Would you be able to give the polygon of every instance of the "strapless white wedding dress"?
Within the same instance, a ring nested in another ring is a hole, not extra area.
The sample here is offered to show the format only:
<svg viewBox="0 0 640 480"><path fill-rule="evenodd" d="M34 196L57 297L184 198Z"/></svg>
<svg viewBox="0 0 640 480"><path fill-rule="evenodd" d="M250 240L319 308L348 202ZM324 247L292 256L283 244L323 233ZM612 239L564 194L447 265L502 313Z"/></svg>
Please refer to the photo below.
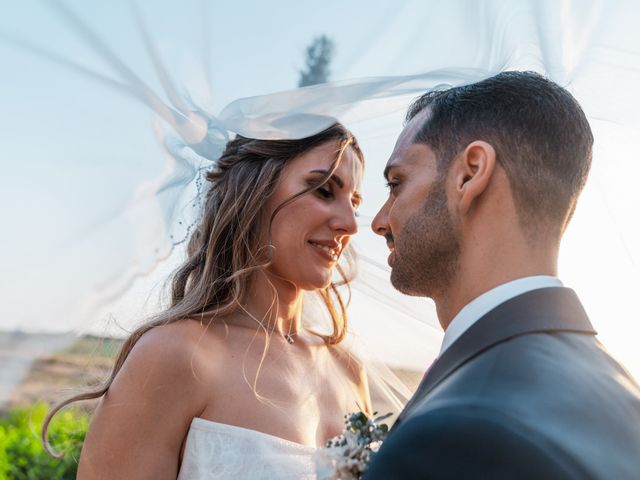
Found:
<svg viewBox="0 0 640 480"><path fill-rule="evenodd" d="M181 468L177 480L234 479L311 480L316 478L314 459L316 448L303 445L261 432L194 417L187 436Z"/></svg>

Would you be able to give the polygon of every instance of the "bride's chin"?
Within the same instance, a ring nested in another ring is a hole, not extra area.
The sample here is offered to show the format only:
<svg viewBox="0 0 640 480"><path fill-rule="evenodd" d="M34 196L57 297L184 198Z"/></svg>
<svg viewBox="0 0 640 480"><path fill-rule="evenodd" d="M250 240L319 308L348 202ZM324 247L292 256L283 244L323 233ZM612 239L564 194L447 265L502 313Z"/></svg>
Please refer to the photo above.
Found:
<svg viewBox="0 0 640 480"><path fill-rule="evenodd" d="M297 285L300 289L311 292L323 290L330 286L332 278L330 273L326 276L320 277L316 279L309 279L303 283L305 285Z"/></svg>

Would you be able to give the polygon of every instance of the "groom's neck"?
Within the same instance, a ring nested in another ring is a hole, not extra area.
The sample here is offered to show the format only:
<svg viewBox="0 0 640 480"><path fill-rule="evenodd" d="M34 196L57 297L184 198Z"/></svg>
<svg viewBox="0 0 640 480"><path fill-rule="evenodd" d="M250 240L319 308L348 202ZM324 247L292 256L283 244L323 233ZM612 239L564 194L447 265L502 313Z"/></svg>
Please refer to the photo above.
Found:
<svg viewBox="0 0 640 480"><path fill-rule="evenodd" d="M456 273L448 284L442 288L438 294L433 296L441 326L445 330L463 307L482 294L500 285L523 277L539 275L557 276L557 267L558 247L552 244L544 246L539 244L533 247L526 242L511 239L507 241L495 242L486 241L462 248Z"/></svg>

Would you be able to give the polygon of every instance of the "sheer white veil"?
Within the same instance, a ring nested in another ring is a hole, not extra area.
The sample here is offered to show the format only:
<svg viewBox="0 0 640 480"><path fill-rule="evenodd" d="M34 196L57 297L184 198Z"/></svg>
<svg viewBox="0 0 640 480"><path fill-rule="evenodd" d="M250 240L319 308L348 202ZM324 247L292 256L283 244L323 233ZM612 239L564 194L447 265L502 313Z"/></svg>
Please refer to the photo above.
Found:
<svg viewBox="0 0 640 480"><path fill-rule="evenodd" d="M44 40L22 32L0 30L1 46L35 62L51 62L51 68L64 69L74 81L100 85L116 104L139 102L154 114L153 130L160 149L148 142L144 147L156 160L139 162L123 143L132 139L127 132L118 132L117 117L110 122L114 131L79 140L67 153L77 159L72 168L46 164L46 151L25 144L23 153L39 156L37 161L18 164L7 158L2 160L6 173L1 198L6 222L20 222L16 235L2 235L4 256L0 281L9 301L4 305L4 316L21 314L10 326L48 329L56 318L75 330L106 332L105 315L113 314L119 324L118 312L129 307L133 292L139 305L145 276L163 277L181 258L181 246L199 216L204 172L215 162L228 140L236 134L255 139L299 139L317 133L338 120L355 133L366 155L366 183L377 182L377 186L365 187L365 205L360 220L361 234L354 240L361 259L360 274L353 284L351 348L365 358L375 381L388 386L402 398L411 393L386 366L422 365L423 371L438 352L441 335L432 303L400 296L388 283L388 269L384 264L384 243L369 231L369 222L379 205L367 205L368 189L379 199L384 162L402 125L404 112L413 98L429 90L474 82L505 70L535 70L568 88L582 104L593 125L605 132L596 148L594 167L596 179L606 179L613 169L600 164L597 156L623 141L638 124L639 95L634 91L640 76L640 48L626 40L640 14L638 6L628 2L562 1L407 2L398 7L397 22L362 56L375 55L383 41L396 48L398 70L409 75L361 77L358 68L363 59L355 59L352 69L359 78L258 96L240 98L215 111L210 105L209 77L214 60L204 58L198 79L178 84L153 34L147 32L144 14L131 9L140 33L141 54L154 65L155 78L142 78L131 63L67 4L57 0L48 2L50 22L58 22L101 62L100 69L87 65L73 55L51 49ZM5 117L2 124L22 133L26 141L37 141L38 118ZM626 245L640 241L638 222L620 226L616 213L610 216L619 225L617 239ZM637 278L637 251L628 248L632 277ZM34 203L19 217L11 206L14 201ZM101 137L107 153L118 152L122 161L101 154L102 145L86 143ZM109 185L122 184L111 193L91 189L103 180ZM603 194L620 206L626 202L601 185ZM140 130L149 128L141 114ZM397 45L399 35L406 41Z"/></svg>

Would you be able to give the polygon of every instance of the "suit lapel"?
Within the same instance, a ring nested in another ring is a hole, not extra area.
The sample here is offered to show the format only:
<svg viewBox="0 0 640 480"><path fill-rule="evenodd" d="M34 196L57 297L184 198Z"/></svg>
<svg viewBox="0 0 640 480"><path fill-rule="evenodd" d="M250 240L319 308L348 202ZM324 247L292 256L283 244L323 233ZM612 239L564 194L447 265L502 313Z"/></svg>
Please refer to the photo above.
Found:
<svg viewBox="0 0 640 480"><path fill-rule="evenodd" d="M397 426L414 406L457 369L478 355L498 344L518 336L530 333L553 332L571 332L595 335L595 331L575 292L571 289L559 287L550 287L531 291L513 298L501 304L482 317L458 339L434 362L425 375L416 392L403 411L396 422Z"/></svg>

